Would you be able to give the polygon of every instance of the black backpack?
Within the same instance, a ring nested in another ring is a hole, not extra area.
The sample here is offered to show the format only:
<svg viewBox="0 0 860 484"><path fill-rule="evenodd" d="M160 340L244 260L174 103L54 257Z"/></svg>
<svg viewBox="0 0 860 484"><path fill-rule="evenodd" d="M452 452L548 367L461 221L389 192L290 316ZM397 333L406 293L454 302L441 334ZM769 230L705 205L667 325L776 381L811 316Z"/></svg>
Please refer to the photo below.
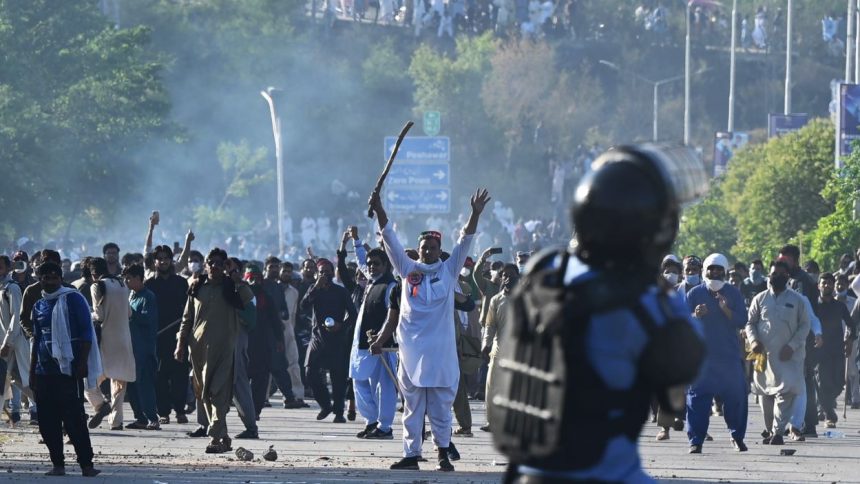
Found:
<svg viewBox="0 0 860 484"><path fill-rule="evenodd" d="M648 285L647 281L631 281L629 277L601 275L584 282L565 287L563 277L571 254L565 251L561 255L560 268L540 268L546 265L538 262L535 270L524 277L508 303L509 321L500 337L500 349L495 361L493 386L487 399L496 447L510 458L511 464L522 464L549 470L580 470L592 467L600 461L610 440L623 434L635 442L646 419L651 400L657 390L689 382L697 376L703 353L701 340L687 320L673 317L665 293L659 299L666 323L659 327L639 301ZM632 310L649 336L649 342L640 358L639 370L633 388L619 390L609 389L588 361L586 332L593 314L621 308ZM550 252L541 259L545 262L559 254ZM687 346L690 351L678 351L678 344Z"/></svg>

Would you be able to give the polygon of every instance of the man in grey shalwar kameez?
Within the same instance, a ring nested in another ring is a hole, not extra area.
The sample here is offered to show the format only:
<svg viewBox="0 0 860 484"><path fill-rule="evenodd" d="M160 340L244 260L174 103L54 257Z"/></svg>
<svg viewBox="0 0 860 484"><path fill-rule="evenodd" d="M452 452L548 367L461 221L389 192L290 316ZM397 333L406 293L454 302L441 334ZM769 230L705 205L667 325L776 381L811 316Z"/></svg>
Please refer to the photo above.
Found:
<svg viewBox="0 0 860 484"><path fill-rule="evenodd" d="M771 434L765 438L764 444L779 445L784 443L783 434L790 421L794 399L805 391L804 374L805 345L810 329L810 316L802 295L786 287L789 278L788 267L784 262L777 261L771 264L769 289L756 295L751 302L745 331L753 352L765 356L763 371L756 370L754 374L754 391L760 395L766 425L770 426L772 420Z"/></svg>

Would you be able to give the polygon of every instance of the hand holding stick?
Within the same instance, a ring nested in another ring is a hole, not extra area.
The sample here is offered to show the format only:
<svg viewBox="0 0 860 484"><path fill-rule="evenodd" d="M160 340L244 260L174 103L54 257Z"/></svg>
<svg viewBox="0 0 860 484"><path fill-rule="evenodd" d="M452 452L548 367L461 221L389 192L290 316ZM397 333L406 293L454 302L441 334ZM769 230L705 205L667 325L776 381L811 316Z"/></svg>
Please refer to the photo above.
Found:
<svg viewBox="0 0 860 484"><path fill-rule="evenodd" d="M401 144L407 133L414 123L412 121L408 121L401 131L398 137L384 169L382 173L378 179L373 192L375 193L379 193L388 174ZM368 208L368 217L373 219L373 208Z"/></svg>

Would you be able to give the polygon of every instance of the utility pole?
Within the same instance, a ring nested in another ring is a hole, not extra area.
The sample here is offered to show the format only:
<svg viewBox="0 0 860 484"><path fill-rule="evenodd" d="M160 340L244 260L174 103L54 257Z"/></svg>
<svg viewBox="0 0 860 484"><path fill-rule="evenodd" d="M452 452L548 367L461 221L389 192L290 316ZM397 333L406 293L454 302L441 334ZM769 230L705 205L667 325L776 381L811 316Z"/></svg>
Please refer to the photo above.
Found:
<svg viewBox="0 0 860 484"><path fill-rule="evenodd" d="M684 74L685 78L684 93L684 126L683 139L684 145L689 145L690 125L690 91L691 63L690 58L691 42L690 31L691 27L690 22L690 7L691 3L688 0L686 8L686 28L685 51L685 70Z"/></svg>
<svg viewBox="0 0 860 484"><path fill-rule="evenodd" d="M792 15L793 11L792 4L793 4L792 0L788 0L787 5L787 17L786 40L786 63L784 109L784 114L789 115L792 109L791 90L792 55Z"/></svg>
<svg viewBox="0 0 860 484"><path fill-rule="evenodd" d="M730 69L729 98L728 115L728 121L727 132L734 132L734 116L735 94L736 58L736 44L737 34L736 30L737 26L737 0L733 0L731 18L732 26L731 24Z"/></svg>

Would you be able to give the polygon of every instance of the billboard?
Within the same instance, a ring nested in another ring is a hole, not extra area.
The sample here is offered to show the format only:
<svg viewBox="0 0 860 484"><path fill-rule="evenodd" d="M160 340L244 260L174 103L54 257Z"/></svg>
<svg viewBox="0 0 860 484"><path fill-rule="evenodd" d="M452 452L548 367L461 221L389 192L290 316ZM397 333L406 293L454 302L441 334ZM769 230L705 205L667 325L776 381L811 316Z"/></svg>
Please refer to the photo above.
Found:
<svg viewBox="0 0 860 484"><path fill-rule="evenodd" d="M860 139L860 85L841 83L839 87L839 105L837 113L838 125L838 134L839 140L837 158L841 158L846 156L851 153L853 140Z"/></svg>
<svg viewBox="0 0 860 484"><path fill-rule="evenodd" d="M748 133L742 132L717 132L715 135L714 152L714 170L713 175L716 177L724 174L730 160L734 155L735 151L741 148L748 143L749 139Z"/></svg>
<svg viewBox="0 0 860 484"><path fill-rule="evenodd" d="M781 136L799 130L809 122L809 117L806 113L798 114L779 114L773 113L768 115L768 139Z"/></svg>

